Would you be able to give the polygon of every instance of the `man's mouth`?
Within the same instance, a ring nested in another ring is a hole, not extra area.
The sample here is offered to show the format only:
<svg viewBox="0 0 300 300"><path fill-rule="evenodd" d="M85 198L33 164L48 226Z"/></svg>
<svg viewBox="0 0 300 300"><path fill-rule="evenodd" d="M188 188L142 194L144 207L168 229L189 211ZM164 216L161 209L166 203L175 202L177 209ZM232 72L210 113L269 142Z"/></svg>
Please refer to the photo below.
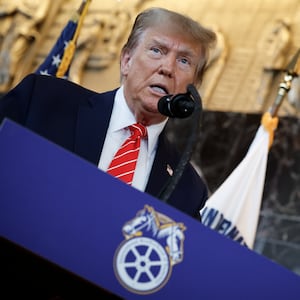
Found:
<svg viewBox="0 0 300 300"><path fill-rule="evenodd" d="M160 94L163 96L168 94L168 91L166 87L159 85L151 85L151 87L150 85L151 89Z"/></svg>

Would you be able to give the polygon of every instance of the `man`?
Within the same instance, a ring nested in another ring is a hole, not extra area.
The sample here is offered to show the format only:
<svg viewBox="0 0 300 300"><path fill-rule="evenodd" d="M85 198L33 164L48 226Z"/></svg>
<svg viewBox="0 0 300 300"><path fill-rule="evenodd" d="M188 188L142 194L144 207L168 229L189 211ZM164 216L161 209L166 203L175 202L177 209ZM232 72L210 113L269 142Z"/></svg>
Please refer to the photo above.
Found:
<svg viewBox="0 0 300 300"><path fill-rule="evenodd" d="M157 197L176 167L181 156L168 141L164 129L168 118L158 112L157 104L160 98L168 94L185 93L188 84L200 85L207 61L209 49L215 42L215 33L183 15L161 8L153 8L145 11L137 16L127 42L122 50L120 59L121 85L118 89L99 94L62 79L31 74L5 96L0 102L0 121L6 116L98 166L102 170L107 171L115 153L130 134L128 126L138 122L147 128L147 137L141 140L141 148L131 186ZM204 205L207 198L207 188L192 166L189 163L175 189L168 199L169 204L195 218L200 218L200 210Z"/></svg>

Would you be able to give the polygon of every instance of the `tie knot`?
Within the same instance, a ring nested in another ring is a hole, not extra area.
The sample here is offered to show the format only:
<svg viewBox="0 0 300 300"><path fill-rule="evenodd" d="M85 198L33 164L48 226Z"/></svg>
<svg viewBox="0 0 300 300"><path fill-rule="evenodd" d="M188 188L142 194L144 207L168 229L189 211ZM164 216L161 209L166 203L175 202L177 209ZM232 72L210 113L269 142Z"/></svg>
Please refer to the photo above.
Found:
<svg viewBox="0 0 300 300"><path fill-rule="evenodd" d="M129 128L131 132L132 136L140 137L142 138L147 136L147 131L146 127L141 124L137 123L136 124L130 125Z"/></svg>

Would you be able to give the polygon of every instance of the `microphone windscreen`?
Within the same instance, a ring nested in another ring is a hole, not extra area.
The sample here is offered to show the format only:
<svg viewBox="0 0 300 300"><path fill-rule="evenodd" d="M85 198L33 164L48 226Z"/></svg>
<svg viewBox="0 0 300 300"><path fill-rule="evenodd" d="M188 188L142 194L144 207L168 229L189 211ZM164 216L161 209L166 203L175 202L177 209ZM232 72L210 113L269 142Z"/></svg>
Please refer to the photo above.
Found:
<svg viewBox="0 0 300 300"><path fill-rule="evenodd" d="M167 95L160 98L160 100L158 102L158 110L161 114L169 117L173 117L173 115L171 113L169 108L172 95Z"/></svg>
<svg viewBox="0 0 300 300"><path fill-rule="evenodd" d="M193 112L195 108L195 104L193 99L187 94L178 94L174 96L170 95L163 96L158 102L158 109L160 113L166 116L173 118L186 118L190 116Z"/></svg>

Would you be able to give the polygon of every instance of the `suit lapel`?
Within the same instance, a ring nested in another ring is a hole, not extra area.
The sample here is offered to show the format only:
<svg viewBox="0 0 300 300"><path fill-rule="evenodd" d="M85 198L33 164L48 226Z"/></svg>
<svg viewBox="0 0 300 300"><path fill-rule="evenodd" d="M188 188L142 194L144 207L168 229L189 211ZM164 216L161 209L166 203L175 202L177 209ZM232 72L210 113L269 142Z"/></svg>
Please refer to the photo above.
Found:
<svg viewBox="0 0 300 300"><path fill-rule="evenodd" d="M155 158L146 189L145 191L157 198L159 194L164 186L171 177L172 173L175 168L173 160L170 156L171 152L167 150L170 146L168 141L163 131L159 138L159 141Z"/></svg>
<svg viewBox="0 0 300 300"><path fill-rule="evenodd" d="M116 91L93 95L87 102L79 106L78 113L78 117L76 130L75 153L96 165L98 164L103 145L105 140L106 132L108 128ZM170 145L163 131L159 138L157 151L153 165L145 192L157 197L166 183L172 175L172 171L176 168L174 161L174 157L170 157Z"/></svg>
<svg viewBox="0 0 300 300"><path fill-rule="evenodd" d="M79 106L78 113L77 125L76 130L75 149L75 153L86 159L92 163L97 165L99 161L100 156L103 146L113 106L115 93L117 91L112 91L102 94L96 94L90 98L87 102Z"/></svg>

